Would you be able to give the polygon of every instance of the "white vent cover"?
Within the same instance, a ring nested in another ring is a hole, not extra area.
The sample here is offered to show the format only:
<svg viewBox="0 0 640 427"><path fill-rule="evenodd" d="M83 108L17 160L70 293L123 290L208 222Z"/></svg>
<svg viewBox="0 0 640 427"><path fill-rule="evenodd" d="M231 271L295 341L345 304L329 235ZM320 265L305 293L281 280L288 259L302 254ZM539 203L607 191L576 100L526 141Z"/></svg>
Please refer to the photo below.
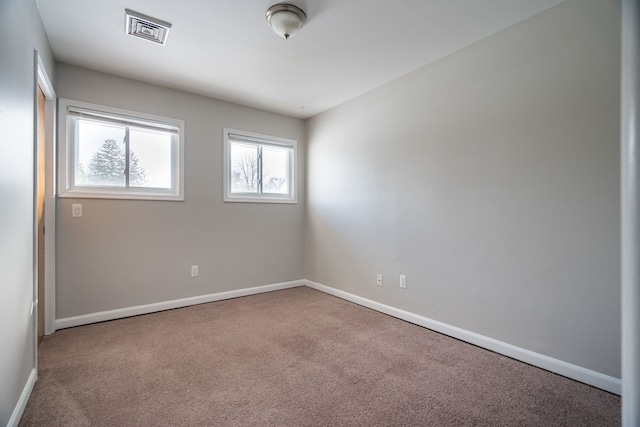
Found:
<svg viewBox="0 0 640 427"><path fill-rule="evenodd" d="M126 18L125 25L125 33L137 37L156 43L165 45L172 24L158 20L130 10L125 9Z"/></svg>

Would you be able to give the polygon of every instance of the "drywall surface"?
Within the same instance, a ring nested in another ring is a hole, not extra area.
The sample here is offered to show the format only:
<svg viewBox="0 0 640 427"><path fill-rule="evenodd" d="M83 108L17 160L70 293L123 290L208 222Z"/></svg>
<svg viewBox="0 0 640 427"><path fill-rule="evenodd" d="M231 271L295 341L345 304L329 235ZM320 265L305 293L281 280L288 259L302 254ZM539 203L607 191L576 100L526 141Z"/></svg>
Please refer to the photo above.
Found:
<svg viewBox="0 0 640 427"><path fill-rule="evenodd" d="M59 63L56 92L59 97L184 120L186 133L185 198L184 202L59 198L57 212L57 319L116 309L300 279L304 277L304 123L300 120ZM223 131L226 127L298 140L298 204L223 203ZM73 218L71 212L73 203L83 204L83 217ZM199 277L190 278L191 265L199 265Z"/></svg>
<svg viewBox="0 0 640 427"><path fill-rule="evenodd" d="M31 311L34 298L34 146L35 49L39 52L48 73L52 76L54 65L49 45L34 0L3 0L0 4L0 129L2 152L0 159L0 262L0 375L0 425L7 425L16 409L20 397L35 366L35 320L36 310Z"/></svg>
<svg viewBox="0 0 640 427"><path fill-rule="evenodd" d="M619 141L620 11L616 1L571 0L307 121L307 178L306 273L307 279L618 378L620 374L620 250ZM407 289L399 288L399 274L407 275ZM376 286L376 273L383 273L383 287Z"/></svg>

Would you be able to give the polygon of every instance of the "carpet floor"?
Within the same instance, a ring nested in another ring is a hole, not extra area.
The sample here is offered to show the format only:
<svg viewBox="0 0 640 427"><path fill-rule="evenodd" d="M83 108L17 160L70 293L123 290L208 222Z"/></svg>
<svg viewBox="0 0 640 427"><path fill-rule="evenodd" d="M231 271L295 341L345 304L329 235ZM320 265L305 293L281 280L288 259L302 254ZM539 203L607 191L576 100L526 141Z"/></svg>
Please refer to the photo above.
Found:
<svg viewBox="0 0 640 427"><path fill-rule="evenodd" d="M434 426L620 426L621 397L305 287L291 289L62 330L44 339L39 352L39 377L19 426Z"/></svg>

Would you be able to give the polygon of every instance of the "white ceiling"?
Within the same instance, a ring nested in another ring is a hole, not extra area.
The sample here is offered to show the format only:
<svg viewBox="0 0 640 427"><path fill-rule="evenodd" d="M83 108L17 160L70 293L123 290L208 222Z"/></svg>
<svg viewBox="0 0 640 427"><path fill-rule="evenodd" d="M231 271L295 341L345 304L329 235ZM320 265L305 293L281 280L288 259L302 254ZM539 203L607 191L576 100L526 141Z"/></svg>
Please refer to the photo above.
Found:
<svg viewBox="0 0 640 427"><path fill-rule="evenodd" d="M275 0L36 0L55 56L58 61L301 118L311 117L528 18L564 1L553 0L289 0L307 12L307 22L298 34L286 40L275 35L266 22L264 13ZM124 34L125 8L172 23L167 45L162 46Z"/></svg>

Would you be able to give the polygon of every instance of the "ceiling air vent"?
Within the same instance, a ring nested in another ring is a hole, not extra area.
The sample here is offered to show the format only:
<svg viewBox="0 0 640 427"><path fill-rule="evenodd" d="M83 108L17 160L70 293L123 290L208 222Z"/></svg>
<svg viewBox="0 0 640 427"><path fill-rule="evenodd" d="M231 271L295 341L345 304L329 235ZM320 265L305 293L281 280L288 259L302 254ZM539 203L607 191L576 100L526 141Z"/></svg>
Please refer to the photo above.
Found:
<svg viewBox="0 0 640 427"><path fill-rule="evenodd" d="M165 45L172 24L158 20L130 10L125 9L126 16L125 29L126 34L141 38L159 44Z"/></svg>

